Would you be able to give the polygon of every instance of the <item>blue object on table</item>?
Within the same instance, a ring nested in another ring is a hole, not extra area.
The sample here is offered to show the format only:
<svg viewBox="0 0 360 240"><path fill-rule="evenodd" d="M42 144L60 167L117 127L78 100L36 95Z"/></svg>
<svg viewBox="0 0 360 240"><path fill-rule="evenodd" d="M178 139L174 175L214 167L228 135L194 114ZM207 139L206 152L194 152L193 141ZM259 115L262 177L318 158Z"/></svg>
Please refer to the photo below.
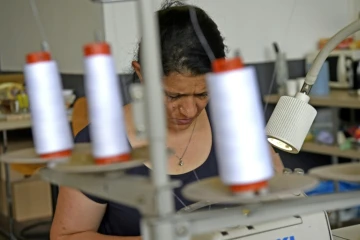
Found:
<svg viewBox="0 0 360 240"><path fill-rule="evenodd" d="M321 181L316 188L304 193L308 196L311 196L327 194L334 193L335 191L334 181ZM344 182L338 182L339 186L339 192L343 192L360 190L360 184L356 183ZM359 207L354 207L358 209L358 216L356 217L360 217L360 210Z"/></svg>
<svg viewBox="0 0 360 240"><path fill-rule="evenodd" d="M306 195L311 196L316 195L320 195L324 194L333 193L335 192L334 182L332 181L321 181L316 188L306 192ZM343 182L339 182L339 191L342 192L351 191L360 190L360 184L355 183Z"/></svg>
<svg viewBox="0 0 360 240"><path fill-rule="evenodd" d="M330 76L329 63L326 61L325 61L318 75L317 79L310 92L310 95L315 96L324 96L329 95L330 91L329 80L330 82ZM309 71L311 64L307 64L307 68L306 71Z"/></svg>

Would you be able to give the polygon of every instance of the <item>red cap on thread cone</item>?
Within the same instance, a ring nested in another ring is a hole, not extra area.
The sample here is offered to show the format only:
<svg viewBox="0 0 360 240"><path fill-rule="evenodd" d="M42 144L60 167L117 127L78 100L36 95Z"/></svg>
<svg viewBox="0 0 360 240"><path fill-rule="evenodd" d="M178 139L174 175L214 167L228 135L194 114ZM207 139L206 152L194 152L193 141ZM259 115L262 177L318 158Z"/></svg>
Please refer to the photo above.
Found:
<svg viewBox="0 0 360 240"><path fill-rule="evenodd" d="M212 62L212 68L214 73L219 73L234 70L240 69L244 67L244 65L242 61L239 57L234 57L236 58L229 59L223 58L217 59Z"/></svg>
<svg viewBox="0 0 360 240"><path fill-rule="evenodd" d="M30 53L26 55L26 63L29 64L43 62L51 61L52 57L51 59L51 53L44 51L40 52L36 52Z"/></svg>
<svg viewBox="0 0 360 240"><path fill-rule="evenodd" d="M71 149L69 150L65 150L57 152L45 154L41 154L40 157L44 159L60 158L64 157L68 157L72 154L72 150Z"/></svg>
<svg viewBox="0 0 360 240"><path fill-rule="evenodd" d="M96 43L91 43L84 46L84 54L86 57L94 55L110 55L111 53L111 48L109 44L105 42L94 42Z"/></svg>
<svg viewBox="0 0 360 240"><path fill-rule="evenodd" d="M95 159L95 163L98 165L104 165L108 164L117 163L125 162L131 160L131 155L130 153L126 153L121 155L111 157L97 158Z"/></svg>
<svg viewBox="0 0 360 240"><path fill-rule="evenodd" d="M233 193L238 193L250 191L254 191L255 192L268 187L268 181L262 181L258 182L249 184L247 184L232 185L231 184L230 189Z"/></svg>

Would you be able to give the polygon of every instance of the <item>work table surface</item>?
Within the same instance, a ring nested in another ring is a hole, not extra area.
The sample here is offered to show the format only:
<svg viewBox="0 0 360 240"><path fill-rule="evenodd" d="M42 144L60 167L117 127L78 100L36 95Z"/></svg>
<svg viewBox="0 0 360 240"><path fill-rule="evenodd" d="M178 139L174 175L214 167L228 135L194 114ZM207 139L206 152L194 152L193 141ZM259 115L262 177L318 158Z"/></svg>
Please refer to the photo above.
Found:
<svg viewBox="0 0 360 240"><path fill-rule="evenodd" d="M16 120L0 120L0 131L12 130L16 130L21 129L31 128L32 124L31 120L29 117L28 119ZM69 115L68 113L68 121L71 122L72 118L71 112Z"/></svg>
<svg viewBox="0 0 360 240"><path fill-rule="evenodd" d="M347 90L332 90L328 96L311 96L310 94L310 104L316 107L334 107L345 108L360 109L360 96L351 96ZM274 94L270 95L265 95L263 99L266 102L276 104L280 98L280 95Z"/></svg>

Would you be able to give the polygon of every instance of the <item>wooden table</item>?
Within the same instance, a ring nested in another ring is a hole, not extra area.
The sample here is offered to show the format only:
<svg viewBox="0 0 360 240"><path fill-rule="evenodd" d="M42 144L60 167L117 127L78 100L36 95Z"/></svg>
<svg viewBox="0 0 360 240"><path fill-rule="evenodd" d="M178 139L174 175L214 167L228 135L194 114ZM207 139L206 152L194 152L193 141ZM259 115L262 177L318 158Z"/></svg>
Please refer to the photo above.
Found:
<svg viewBox="0 0 360 240"><path fill-rule="evenodd" d="M11 240L15 240L17 239L15 235L14 225L14 221L12 205L13 199L11 186L10 175L10 168L9 164L4 164L5 168L5 180L6 196L8 211L8 218L9 228L8 233L3 231L4 234L9 235L9 239ZM14 120L8 121L4 120L0 120L0 132L2 132L2 136L3 140L2 145L3 151L1 152L5 153L6 152L8 148L8 144L7 131L14 130L26 129L31 128L32 124L31 119L26 119L22 120ZM68 119L71 123L72 117L73 116L69 115L68 114Z"/></svg>
<svg viewBox="0 0 360 240"><path fill-rule="evenodd" d="M22 74L0 74L0 83L8 83L10 82L24 84L25 80L24 82L24 75Z"/></svg>
<svg viewBox="0 0 360 240"><path fill-rule="evenodd" d="M321 97L317 96L311 96L310 94L310 104L315 107L332 107L343 108L360 109L360 96L351 96L347 91L343 90L332 90L328 96ZM264 101L270 103L274 104L277 103L280 98L280 96L276 94L272 95L267 95L263 97Z"/></svg>

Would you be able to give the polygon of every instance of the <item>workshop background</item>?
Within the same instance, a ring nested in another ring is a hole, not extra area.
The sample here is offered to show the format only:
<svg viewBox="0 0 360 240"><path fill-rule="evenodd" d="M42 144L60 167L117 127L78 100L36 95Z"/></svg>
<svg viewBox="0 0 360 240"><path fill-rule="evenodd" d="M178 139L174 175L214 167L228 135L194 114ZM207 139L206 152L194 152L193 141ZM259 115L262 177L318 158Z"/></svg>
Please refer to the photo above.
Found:
<svg viewBox="0 0 360 240"><path fill-rule="evenodd" d="M246 64L255 67L263 103L268 108L264 114L268 120L278 98L279 88L279 79L275 78L274 84L270 84L276 75L275 62L277 54L272 43L277 44L286 57L284 61L288 72L288 80L293 83L301 81L310 65L314 55L323 45L326 40L352 21L359 17L360 1L354 0L207 0L190 0L186 3L193 3L206 10L218 25L228 47L230 57L238 49ZM54 57L59 65L64 88L69 90L77 99L84 97L82 47L84 43L93 40L94 31L100 31L106 41L111 43L126 104L131 101L128 91L129 85L138 79L134 78L130 63L135 57L140 36L136 10L136 2L130 2L102 5L93 3L89 0L36 0L49 44ZM353 71L360 49L360 35L356 34L341 45L326 63L327 67L320 76L325 87L313 93L315 97L326 99L317 107L320 113L300 154L295 155L279 152L285 166L290 169L300 168L306 171L316 166L360 160L360 143L359 115L356 109L360 108L360 98L350 97L358 94L347 77L348 71ZM25 54L40 48L41 36L39 32L28 1L20 0L0 0L0 80L1 114L12 116L0 121L0 131L7 131L8 151L32 146L31 132L29 128L5 130L1 127L1 121L29 120L28 115L15 114L10 107L1 105L6 104L6 92L9 88L9 83L23 84L22 74ZM13 191L12 202L16 235L26 235L28 239L46 239L53 212L54 204L50 185L35 176L30 176L14 166L10 172L10 183ZM0 228L5 234L8 230L8 209L6 203L4 168L2 165L0 181ZM342 212L342 225L357 221L358 216L357 209ZM349 106L344 105L340 107L335 103L344 98L348 99ZM292 84L285 84L284 94L290 94ZM342 185L344 189L357 188L357 186ZM345 139L339 142L339 137L344 135ZM162 1L158 0L159 8ZM346 61L340 61L344 56ZM73 100L69 105L70 110ZM343 64L342 68L337 66Z"/></svg>

